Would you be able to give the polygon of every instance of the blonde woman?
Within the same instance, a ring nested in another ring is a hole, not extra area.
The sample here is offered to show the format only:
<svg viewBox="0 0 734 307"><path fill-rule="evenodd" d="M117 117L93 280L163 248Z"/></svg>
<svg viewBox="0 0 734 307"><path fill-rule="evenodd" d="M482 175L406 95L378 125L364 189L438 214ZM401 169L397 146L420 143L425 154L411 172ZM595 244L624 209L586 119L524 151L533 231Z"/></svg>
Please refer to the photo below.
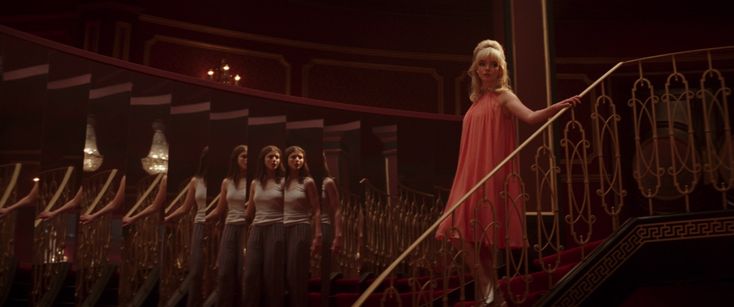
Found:
<svg viewBox="0 0 734 307"><path fill-rule="evenodd" d="M473 61L467 73L471 79L470 99L472 104L464 116L457 168L446 209L450 208L489 172L515 149L515 118L528 124L535 124L546 120L563 109L579 103L579 97L573 97L554 104L540 110L534 111L525 106L509 86L509 74L502 46L495 40L485 40L478 43L473 52ZM521 221L525 212L519 212L522 208L505 208L501 193L504 189L504 179L512 170L509 166L504 168L485 184L486 193L475 193L456 210L454 218L448 218L439 226L436 236L439 239L449 238L463 253L465 262L469 266L475 280L477 301L486 304L503 305L504 301L496 290L496 277L489 251L493 248L518 248L523 247ZM520 190L519 183L512 180L509 184L509 197L516 197ZM488 203L482 201L482 194L489 197ZM504 243L507 236L509 244Z"/></svg>

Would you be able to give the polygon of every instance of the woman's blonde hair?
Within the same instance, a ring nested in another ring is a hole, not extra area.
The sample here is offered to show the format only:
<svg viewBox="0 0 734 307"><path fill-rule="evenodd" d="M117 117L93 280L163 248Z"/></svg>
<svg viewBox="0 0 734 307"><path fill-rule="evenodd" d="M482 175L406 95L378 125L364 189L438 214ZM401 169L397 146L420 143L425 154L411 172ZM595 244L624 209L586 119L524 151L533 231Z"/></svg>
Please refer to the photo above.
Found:
<svg viewBox="0 0 734 307"><path fill-rule="evenodd" d="M510 91L509 78L508 76L507 65L503 48L499 42L487 39L478 43L474 50L472 63L467 73L471 77L470 101L475 102L484 94L481 87L481 81L476 72L479 60L488 57L490 57L498 62L500 69L499 85L493 89L495 92Z"/></svg>

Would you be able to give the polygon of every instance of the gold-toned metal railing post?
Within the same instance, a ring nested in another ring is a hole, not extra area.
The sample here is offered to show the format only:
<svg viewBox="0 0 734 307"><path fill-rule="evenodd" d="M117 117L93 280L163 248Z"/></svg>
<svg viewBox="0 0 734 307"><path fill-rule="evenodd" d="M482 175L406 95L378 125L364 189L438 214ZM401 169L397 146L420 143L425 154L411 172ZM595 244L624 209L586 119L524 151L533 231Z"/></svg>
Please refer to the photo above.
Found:
<svg viewBox="0 0 734 307"><path fill-rule="evenodd" d="M588 162L588 150L590 143L583 125L577 120L575 116L573 116L565 125L561 141L561 145L564 149L566 185L567 200L568 208L565 218L568 225L572 238L577 245L583 245L590 241L593 229L592 224L595 223L596 217L592 214ZM575 168L579 169L582 184L580 188L575 184ZM572 131L576 131L575 138L571 135Z"/></svg>
<svg viewBox="0 0 734 307"><path fill-rule="evenodd" d="M624 198L627 194L623 184L621 165L620 141L618 124L622 118L617 111L616 106L611 96L607 95L605 84L602 82L600 86L601 95L593 102L591 117L596 135L595 139L597 140L595 153L598 155L597 162L599 177L599 188L596 193L600 200L601 206L612 219L612 231L618 230L620 224L619 215L624 205ZM608 160L606 154L612 152L612 156ZM611 195L611 203L607 198ZM610 162L612 167L607 167ZM607 106L604 111L603 106Z"/></svg>
<svg viewBox="0 0 734 307"><path fill-rule="evenodd" d="M665 84L665 91L662 98L666 111L669 147L670 153L670 165L667 171L667 175L671 176L673 180L673 184L678 193L684 196L685 204L685 212L690 212L690 201L689 196L698 183L701 170L699 163L699 156L694 138L692 114L691 109L691 101L694 95L691 90L684 74L680 73L677 68L677 63L675 55L671 56L672 72L667 78ZM678 136L675 132L679 129L675 124L679 124L678 116L682 111L684 118L683 124L686 126L685 137L685 149L681 150L679 148ZM672 90L677 83L683 90L679 95Z"/></svg>
<svg viewBox="0 0 734 307"><path fill-rule="evenodd" d="M648 199L648 211L650 215L654 215L653 198L659 193L661 185L661 177L665 172L660 166L658 138L658 131L656 123L656 117L655 106L658 102L658 98L654 93L654 88L652 82L645 77L641 62L637 62L639 78L635 81L631 91L631 99L627 102L633 111L633 117L635 141L635 159L633 175L638 183L638 188L644 197ZM649 129L652 133L649 139L652 142L651 153L646 154L644 150L644 146L642 138L643 133ZM646 178L651 178L653 182L648 183ZM643 92L647 87L647 93ZM640 94L637 93L639 88Z"/></svg>
<svg viewBox="0 0 734 307"><path fill-rule="evenodd" d="M711 50L707 54L707 68L701 75L699 82L700 88L696 95L702 101L705 138L705 151L703 167L708 182L721 194L722 208L727 209L727 192L734 187L734 146L732 142L732 136L729 115L729 109L727 97L731 94L731 90L727 87L721 71L713 66ZM720 136L715 135L716 130L716 123L719 119L722 126Z"/></svg>

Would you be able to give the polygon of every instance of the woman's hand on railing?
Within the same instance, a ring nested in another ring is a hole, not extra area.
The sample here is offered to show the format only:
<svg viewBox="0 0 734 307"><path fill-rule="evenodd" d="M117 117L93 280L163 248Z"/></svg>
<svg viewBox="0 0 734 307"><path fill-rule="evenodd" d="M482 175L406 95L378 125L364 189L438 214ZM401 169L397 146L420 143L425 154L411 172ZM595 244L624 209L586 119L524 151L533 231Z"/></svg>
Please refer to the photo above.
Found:
<svg viewBox="0 0 734 307"><path fill-rule="evenodd" d="M96 219L98 215L95 213L91 214L82 214L79 219L80 223L83 224L87 224L91 222Z"/></svg>
<svg viewBox="0 0 734 307"><path fill-rule="evenodd" d="M547 107L544 112L547 118L551 118L564 109L569 107L573 107L580 103L580 96L573 96L553 104Z"/></svg>
<svg viewBox="0 0 734 307"><path fill-rule="evenodd" d="M580 96L573 96L571 97L563 100L553 105L555 106L560 110L567 107L573 107L581 103Z"/></svg>
<svg viewBox="0 0 734 307"><path fill-rule="evenodd" d="M55 211L43 211L38 215L38 219L43 220L49 220L56 216L59 213Z"/></svg>
<svg viewBox="0 0 734 307"><path fill-rule="evenodd" d="M126 216L122 218L122 227L125 227L135 222L136 220L136 218L134 217Z"/></svg>
<svg viewBox="0 0 734 307"><path fill-rule="evenodd" d="M179 216L177 216L168 215L164 217L163 222L165 224L170 224L177 221L178 220L177 217Z"/></svg>

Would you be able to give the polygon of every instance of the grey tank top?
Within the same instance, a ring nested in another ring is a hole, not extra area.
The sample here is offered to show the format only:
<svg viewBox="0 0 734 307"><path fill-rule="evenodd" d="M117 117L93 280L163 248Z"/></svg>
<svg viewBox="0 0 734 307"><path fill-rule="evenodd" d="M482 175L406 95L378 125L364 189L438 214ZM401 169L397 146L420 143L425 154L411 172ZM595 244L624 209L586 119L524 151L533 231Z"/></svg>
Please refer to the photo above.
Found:
<svg viewBox="0 0 734 307"><path fill-rule="evenodd" d="M243 178L239 180L238 186L236 188L232 179L227 179L227 192L226 196L227 206L227 213L225 221L225 224L239 224L245 222L245 209L247 192L246 187L246 179Z"/></svg>
<svg viewBox="0 0 734 307"><path fill-rule="evenodd" d="M283 222L284 211L283 198L283 183L276 183L274 179L268 179L266 182L264 187L261 185L259 180L253 180L254 190L253 200L255 207L255 216L253 221L253 225L264 225Z"/></svg>
<svg viewBox="0 0 734 307"><path fill-rule="evenodd" d="M195 187L195 191L194 198L196 203L197 209L194 219L194 223L205 223L206 210L207 202L206 204L207 192L207 187L202 178L194 178Z"/></svg>
<svg viewBox="0 0 734 307"><path fill-rule="evenodd" d="M313 183L313 179L309 178L305 178L303 183L299 183L297 178L290 180L285 189L284 196L284 224L311 224L310 218L312 214L313 209L309 202L305 189L305 186L307 182Z"/></svg>
<svg viewBox="0 0 734 307"><path fill-rule="evenodd" d="M328 177L325 177L322 182L321 193L321 219L320 219L322 224L331 224L330 212L332 209L329 204L328 195L326 191L326 185L327 181L332 181L334 180Z"/></svg>

